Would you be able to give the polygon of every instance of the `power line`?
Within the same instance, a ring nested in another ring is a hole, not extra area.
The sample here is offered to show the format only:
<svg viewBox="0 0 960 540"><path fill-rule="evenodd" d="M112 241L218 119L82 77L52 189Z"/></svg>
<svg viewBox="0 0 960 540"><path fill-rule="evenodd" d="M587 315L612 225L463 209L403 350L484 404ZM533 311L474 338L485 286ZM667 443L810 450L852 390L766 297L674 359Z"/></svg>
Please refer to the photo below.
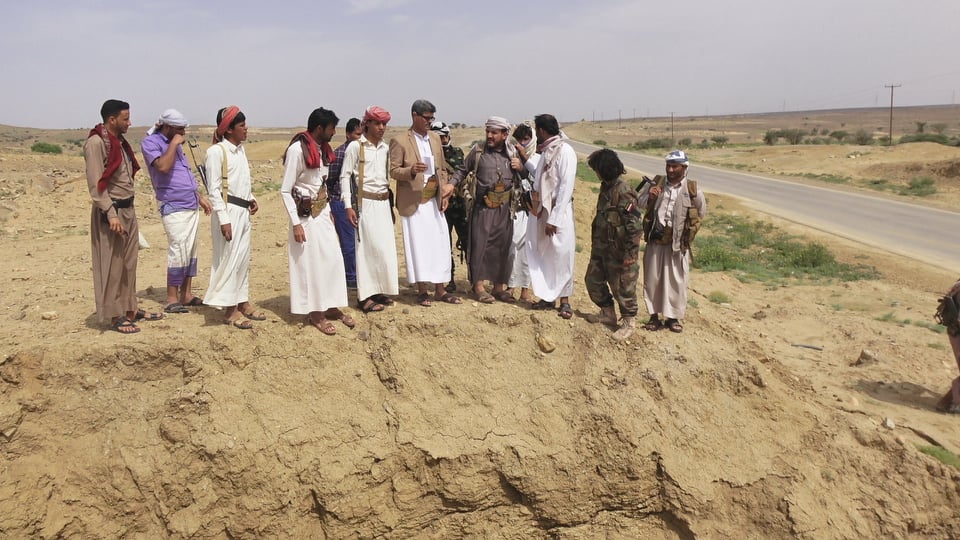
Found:
<svg viewBox="0 0 960 540"><path fill-rule="evenodd" d="M885 88L890 88L890 100L889 133L889 137L888 146L893 146L893 135L892 131L893 121L894 89L902 86L902 84L898 84L894 85L893 84L889 85L884 85Z"/></svg>

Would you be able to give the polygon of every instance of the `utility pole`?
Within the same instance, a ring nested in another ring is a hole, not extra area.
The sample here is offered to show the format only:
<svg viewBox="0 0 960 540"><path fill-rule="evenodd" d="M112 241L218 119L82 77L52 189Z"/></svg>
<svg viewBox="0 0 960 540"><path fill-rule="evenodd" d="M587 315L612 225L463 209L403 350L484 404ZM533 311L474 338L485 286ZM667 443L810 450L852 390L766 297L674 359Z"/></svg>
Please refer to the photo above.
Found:
<svg viewBox="0 0 960 540"><path fill-rule="evenodd" d="M622 126L622 120L621 109L618 109L618 128L619 130Z"/></svg>
<svg viewBox="0 0 960 540"><path fill-rule="evenodd" d="M889 135L888 146L893 146L893 135L892 131L893 119L894 89L903 85L899 84L894 85L893 84L889 85L884 85L885 87L890 89L890 101L889 124Z"/></svg>
<svg viewBox="0 0 960 540"><path fill-rule="evenodd" d="M675 140L674 129L674 112L671 112L671 140Z"/></svg>

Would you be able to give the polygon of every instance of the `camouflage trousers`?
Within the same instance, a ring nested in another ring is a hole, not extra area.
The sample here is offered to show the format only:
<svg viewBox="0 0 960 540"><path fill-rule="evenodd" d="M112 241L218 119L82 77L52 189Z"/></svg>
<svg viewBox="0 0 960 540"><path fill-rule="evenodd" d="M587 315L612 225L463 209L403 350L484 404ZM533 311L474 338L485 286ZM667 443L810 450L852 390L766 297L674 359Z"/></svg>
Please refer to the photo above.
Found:
<svg viewBox="0 0 960 540"><path fill-rule="evenodd" d="M619 305L621 317L635 317L638 312L637 285L640 269L639 261L635 260L633 264L624 267L623 258L612 258L592 253L585 276L585 284L591 299L595 304L601 307L609 307L614 305L614 300Z"/></svg>

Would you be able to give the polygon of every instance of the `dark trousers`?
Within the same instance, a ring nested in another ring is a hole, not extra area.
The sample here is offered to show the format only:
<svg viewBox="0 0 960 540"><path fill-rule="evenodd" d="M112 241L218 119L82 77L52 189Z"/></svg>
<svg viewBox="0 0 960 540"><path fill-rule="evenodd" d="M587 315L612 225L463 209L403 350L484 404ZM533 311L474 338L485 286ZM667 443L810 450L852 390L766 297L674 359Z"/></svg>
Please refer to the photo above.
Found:
<svg viewBox="0 0 960 540"><path fill-rule="evenodd" d="M347 218L346 210L344 202L339 200L335 200L329 202L334 219L335 226L338 236L344 263L346 280L348 285L355 286L356 282L356 267L355 240L356 230Z"/></svg>

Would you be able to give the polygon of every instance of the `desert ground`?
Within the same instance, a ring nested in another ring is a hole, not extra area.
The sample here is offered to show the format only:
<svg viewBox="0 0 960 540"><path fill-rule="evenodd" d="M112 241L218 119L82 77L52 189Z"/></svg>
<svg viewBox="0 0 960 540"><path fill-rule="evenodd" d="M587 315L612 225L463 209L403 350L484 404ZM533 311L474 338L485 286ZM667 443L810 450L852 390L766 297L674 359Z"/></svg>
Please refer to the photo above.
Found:
<svg viewBox="0 0 960 540"><path fill-rule="evenodd" d="M89 207L80 148L86 131L0 127L0 314L0 538L666 538L960 538L960 471L946 462L960 450L959 418L933 411L934 404L958 374L945 336L931 322L937 298L956 278L956 269L932 267L757 213L738 200L707 194L711 215L744 214L830 248L840 261L872 265L881 277L862 281L742 282L730 274L693 270L686 328L682 334L641 331L625 344L612 341L610 328L588 323L584 316L595 311L583 286L595 193L581 180L575 195L578 244L573 320L502 303L417 306L401 265L401 297L385 313L363 315L351 305L358 327L326 337L289 312L286 220L279 198L280 154L295 129L252 129L247 148L261 211L254 217L251 300L270 317L248 332L222 325L220 312L206 307L141 324L142 332L126 337L96 322L90 272ZM955 208L960 201L959 148L927 143L892 146L755 144L767 129L810 126L856 131L856 125L885 126L883 110L679 119L691 131L728 133L728 146L689 150L696 162L846 189L859 189L939 208ZM149 248L139 252L138 295L145 310L160 310L165 294L165 238L147 177L140 173L136 208ZM563 128L574 139L620 146L661 133L670 119L570 123ZM913 132L913 122L946 123L948 136L960 132L956 107L905 110L895 133ZM876 188L876 179L903 186L919 175L933 177L938 192L922 197ZM201 227L200 268L194 291L202 297L209 277L210 233L207 219ZM64 145L62 156L30 152L36 140ZM453 131L455 144L466 145L483 134L477 127ZM465 268L457 261L457 282L467 288ZM130 128L130 140L137 145L145 128ZM189 131L208 142L209 126ZM944 250L957 244L945 230Z"/></svg>

